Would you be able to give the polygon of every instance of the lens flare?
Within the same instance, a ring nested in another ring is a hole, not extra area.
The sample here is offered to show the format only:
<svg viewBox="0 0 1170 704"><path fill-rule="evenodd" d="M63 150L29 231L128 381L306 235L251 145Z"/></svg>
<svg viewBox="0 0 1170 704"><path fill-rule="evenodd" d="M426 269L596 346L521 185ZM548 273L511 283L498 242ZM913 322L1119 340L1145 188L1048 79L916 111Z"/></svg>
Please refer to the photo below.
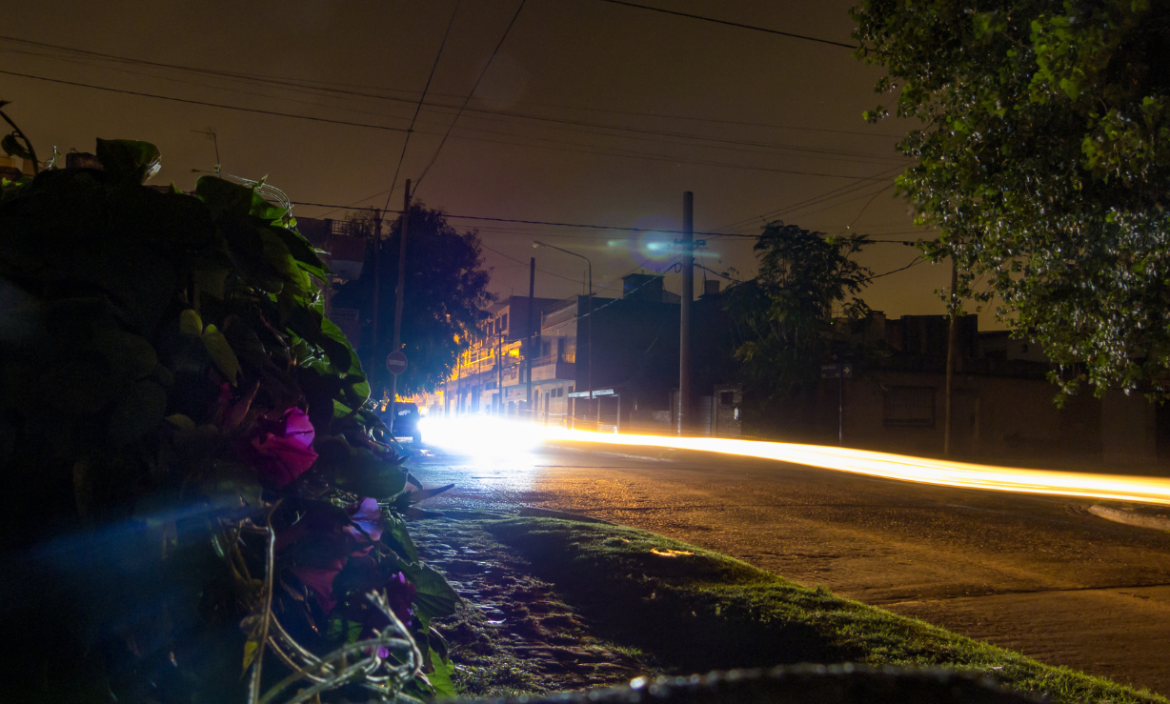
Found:
<svg viewBox="0 0 1170 704"><path fill-rule="evenodd" d="M1170 480L1154 478L1015 468L965 463L845 448L721 438L615 434L555 428L542 429L546 440L580 442L606 445L651 447L699 451L773 460L888 479L959 488L1019 493L1050 495L1170 505Z"/></svg>

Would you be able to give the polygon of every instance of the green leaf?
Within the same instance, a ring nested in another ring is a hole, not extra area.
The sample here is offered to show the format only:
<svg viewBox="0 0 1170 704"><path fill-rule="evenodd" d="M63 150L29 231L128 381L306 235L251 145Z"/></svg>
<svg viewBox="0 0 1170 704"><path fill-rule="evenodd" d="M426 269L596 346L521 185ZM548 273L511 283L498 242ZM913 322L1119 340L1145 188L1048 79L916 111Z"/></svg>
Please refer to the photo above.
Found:
<svg viewBox="0 0 1170 704"><path fill-rule="evenodd" d="M451 680L451 676L454 672L454 666L451 661L442 657L432 647L430 651L430 659L433 670L426 675L437 696L449 698L456 698L458 694Z"/></svg>
<svg viewBox="0 0 1170 704"><path fill-rule="evenodd" d="M224 335L213 325L207 325L201 337L206 350L214 363L230 382L234 383L241 370L238 359Z"/></svg>
<svg viewBox="0 0 1170 704"><path fill-rule="evenodd" d="M9 155L24 159L32 159L31 155L19 141L15 134L8 134L0 142L0 147Z"/></svg>
<svg viewBox="0 0 1170 704"><path fill-rule="evenodd" d="M198 312L192 309L186 309L181 312L179 320L180 332L184 334L200 336L203 330L203 325Z"/></svg>
<svg viewBox="0 0 1170 704"><path fill-rule="evenodd" d="M189 417L183 414L173 414L166 417L166 420L180 430L189 431L194 430L196 426L193 420Z"/></svg>
<svg viewBox="0 0 1170 704"><path fill-rule="evenodd" d="M277 206L268 201L260 194L256 188L250 188L251 196L250 201L249 214L270 223L281 221L287 214L289 210Z"/></svg>
<svg viewBox="0 0 1170 704"><path fill-rule="evenodd" d="M215 176L204 176L198 179L196 186L196 195L207 204L214 217L220 217L226 214L246 215L250 210L252 199L252 193L251 189Z"/></svg>
<svg viewBox="0 0 1170 704"><path fill-rule="evenodd" d="M226 279L231 272L227 266L213 264L197 267L192 273L192 278L202 291L220 300L224 299Z"/></svg>
<svg viewBox="0 0 1170 704"><path fill-rule="evenodd" d="M454 614L460 598L441 573L430 566L422 563L404 563L399 566L407 578L416 588L415 604L420 612L430 619L440 618Z"/></svg>
<svg viewBox="0 0 1170 704"><path fill-rule="evenodd" d="M105 172L116 181L141 184L156 174L161 167L161 156L157 147L147 142L128 140L106 140L98 138L97 143L97 156Z"/></svg>
<svg viewBox="0 0 1170 704"><path fill-rule="evenodd" d="M392 548L404 561L418 563L419 557L416 548L410 536L405 523L401 518L392 516L383 520L384 530L382 534L382 541Z"/></svg>
<svg viewBox="0 0 1170 704"><path fill-rule="evenodd" d="M279 226L273 226L269 229L276 234L284 243L295 260L310 274L323 280L326 278L328 269L307 240L297 232L288 228Z"/></svg>
<svg viewBox="0 0 1170 704"><path fill-rule="evenodd" d="M214 470L203 483L203 490L206 497L210 499L213 505L225 508L234 509L245 507L258 507L262 505L262 491L255 470L250 466L242 462L216 462Z"/></svg>
<svg viewBox="0 0 1170 704"><path fill-rule="evenodd" d="M338 488L358 495L371 497L383 501L402 492L406 485L405 473L395 466L375 456L370 450L363 448L351 448L350 453L331 466L325 465L320 468L326 471L332 470L333 482ZM317 464L324 464L320 458Z"/></svg>
<svg viewBox="0 0 1170 704"><path fill-rule="evenodd" d="M288 248L280 237L273 232L273 228L264 228L259 230L260 237L263 249L263 259L270 267L288 279L296 281L298 277L299 271Z"/></svg>

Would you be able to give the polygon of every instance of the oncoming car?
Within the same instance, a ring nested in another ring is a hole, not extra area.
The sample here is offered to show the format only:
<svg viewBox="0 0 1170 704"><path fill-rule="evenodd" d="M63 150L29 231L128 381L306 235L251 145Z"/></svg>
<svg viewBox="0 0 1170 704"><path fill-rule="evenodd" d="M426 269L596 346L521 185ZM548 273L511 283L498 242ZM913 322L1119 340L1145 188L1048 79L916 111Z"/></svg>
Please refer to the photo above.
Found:
<svg viewBox="0 0 1170 704"><path fill-rule="evenodd" d="M422 437L419 425L420 414L416 404L408 402L394 402L391 408L391 404L384 403L379 406L379 415L387 427L391 427L391 413L393 413L393 419L392 434L397 438L410 437L414 445L422 444Z"/></svg>

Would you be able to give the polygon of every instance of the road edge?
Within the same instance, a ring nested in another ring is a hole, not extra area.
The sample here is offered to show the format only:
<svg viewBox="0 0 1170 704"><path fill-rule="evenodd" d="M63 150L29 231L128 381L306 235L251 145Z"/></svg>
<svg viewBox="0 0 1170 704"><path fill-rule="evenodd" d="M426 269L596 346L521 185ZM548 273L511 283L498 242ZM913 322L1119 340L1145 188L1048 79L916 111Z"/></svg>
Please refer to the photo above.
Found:
<svg viewBox="0 0 1170 704"><path fill-rule="evenodd" d="M1090 513L1106 520L1133 526L1164 531L1170 531L1170 519L1156 516L1150 516L1130 511L1126 511L1100 505L1093 505L1088 509Z"/></svg>

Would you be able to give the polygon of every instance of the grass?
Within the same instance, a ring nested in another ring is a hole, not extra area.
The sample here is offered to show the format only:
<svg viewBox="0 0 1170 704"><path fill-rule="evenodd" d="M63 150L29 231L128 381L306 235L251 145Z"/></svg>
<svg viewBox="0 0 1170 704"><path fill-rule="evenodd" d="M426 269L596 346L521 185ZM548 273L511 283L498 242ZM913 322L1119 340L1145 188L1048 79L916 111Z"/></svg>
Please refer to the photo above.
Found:
<svg viewBox="0 0 1170 704"><path fill-rule="evenodd" d="M1045 695L1057 704L1093 702L1103 704L1170 703L1168 699L1067 668L1045 665L1022 655L909 618L837 596L822 587L808 588L727 556L636 529L544 518L518 518L485 523L487 530L530 560L537 576L552 582L615 641L645 650L682 672L806 663L862 663L876 666L941 667L972 674L989 675L1014 690Z"/></svg>

